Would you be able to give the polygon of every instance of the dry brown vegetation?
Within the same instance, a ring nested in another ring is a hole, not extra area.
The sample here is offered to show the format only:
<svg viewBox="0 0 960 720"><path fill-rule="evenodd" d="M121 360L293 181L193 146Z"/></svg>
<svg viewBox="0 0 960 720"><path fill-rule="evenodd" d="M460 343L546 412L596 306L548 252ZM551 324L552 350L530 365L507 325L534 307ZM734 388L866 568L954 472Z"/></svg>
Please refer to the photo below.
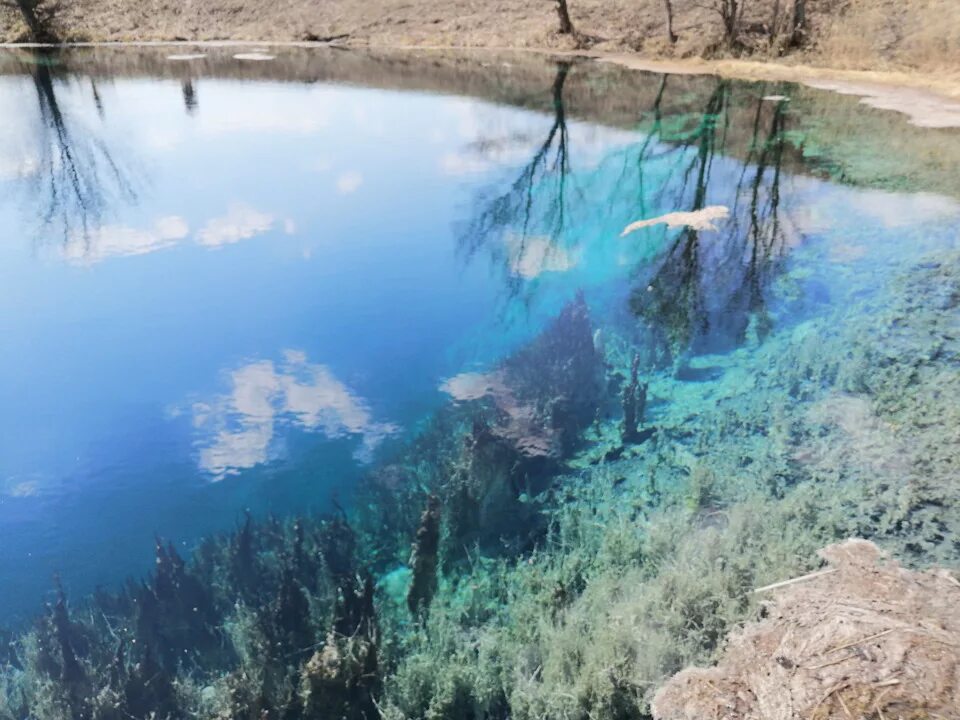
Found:
<svg viewBox="0 0 960 720"><path fill-rule="evenodd" d="M884 558L875 545L864 540L850 540L821 551L830 568L783 584L769 617L733 634L727 651L717 667L709 669L690 668L676 675L660 690L652 706L657 720L697 720L710 717L725 720L860 718L921 718L954 717L960 700L956 649L960 636L956 605L960 592L960 582L944 571L911 572Z"/></svg>
<svg viewBox="0 0 960 720"><path fill-rule="evenodd" d="M173 40L332 41L360 45L544 48L639 52L646 56L678 58L746 56L768 59L785 56L814 64L863 69L905 69L956 74L960 47L960 6L953 0L919 0L909 3L893 0L807 0L802 26L794 33L792 0L740 0L734 26L727 28L722 11L729 0L671 0L674 43L669 41L665 0L571 0L569 9L575 33L559 33L556 3L545 0L334 0L281 0L261 4L246 0L209 0L191 3L171 0L61 0L52 21L60 38L71 41L169 41ZM0 3L0 39L8 42L29 40L30 33L15 2ZM41 0L35 3L41 12L55 0Z"/></svg>

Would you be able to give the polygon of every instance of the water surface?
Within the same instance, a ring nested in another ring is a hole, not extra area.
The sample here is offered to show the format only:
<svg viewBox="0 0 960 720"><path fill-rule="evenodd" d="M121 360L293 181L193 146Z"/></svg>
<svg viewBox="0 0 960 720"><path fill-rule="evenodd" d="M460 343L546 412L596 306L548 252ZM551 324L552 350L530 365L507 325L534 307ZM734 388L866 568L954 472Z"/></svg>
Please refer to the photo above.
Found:
<svg viewBox="0 0 960 720"><path fill-rule="evenodd" d="M233 527L245 513L287 515L347 506L357 480L417 435L435 411L451 401L451 381L486 372L535 338L582 292L605 353L624 337L644 353L645 363L692 384L720 380L717 361L829 312L868 301L882 307L891 275L933 251L956 245L960 203L937 163L908 165L862 150L851 112L877 127L893 127L905 143L940 145L948 157L960 143L956 132L912 130L903 118L795 86L633 73L584 62L507 58L390 58L332 51L277 50L275 60L236 60L229 49L206 49L201 56L160 51L75 51L57 56L7 50L0 60L0 338L0 616L16 619L37 609L57 572L74 594L148 571L156 535L190 548L204 534ZM711 228L657 223L620 237L633 221L724 207ZM617 413L616 392L604 418Z"/></svg>

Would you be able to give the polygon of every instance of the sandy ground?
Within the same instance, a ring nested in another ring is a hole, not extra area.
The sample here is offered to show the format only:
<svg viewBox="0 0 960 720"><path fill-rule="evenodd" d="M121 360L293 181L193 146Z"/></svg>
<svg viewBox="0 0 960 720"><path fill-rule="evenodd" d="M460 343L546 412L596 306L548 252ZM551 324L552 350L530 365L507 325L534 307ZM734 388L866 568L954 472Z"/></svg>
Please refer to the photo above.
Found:
<svg viewBox="0 0 960 720"><path fill-rule="evenodd" d="M799 82L808 86L861 97L864 104L880 109L893 110L907 115L912 123L920 127L935 128L960 127L960 79L922 72L848 70L799 64L793 65L752 60L660 60L622 54L598 54L597 59L604 62L612 62L638 70L691 74L714 74L748 80L765 80Z"/></svg>

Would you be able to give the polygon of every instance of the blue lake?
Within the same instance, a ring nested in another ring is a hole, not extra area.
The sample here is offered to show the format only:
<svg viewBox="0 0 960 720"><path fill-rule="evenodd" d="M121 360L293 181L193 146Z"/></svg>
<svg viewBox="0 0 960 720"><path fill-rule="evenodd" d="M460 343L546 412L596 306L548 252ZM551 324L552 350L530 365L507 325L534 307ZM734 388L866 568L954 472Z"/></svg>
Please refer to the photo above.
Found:
<svg viewBox="0 0 960 720"><path fill-rule="evenodd" d="M415 438L437 409L471 392L463 388L539 335L581 292L597 330L598 348L616 334L671 347L676 378L709 379L700 358L726 356L828 311L864 302L883 305L885 281L929 251L956 246L960 204L949 189L907 187L896 176L855 183L827 141L835 135L811 120L819 93L808 89L634 74L631 86L617 90L622 73L587 62L471 58L468 69L353 57L329 51L272 50L260 60L235 60L230 49L211 48L192 58L176 49L46 56L7 50L0 65L0 617L16 621L38 610L57 573L75 596L149 572L156 535L188 549L209 533L234 528L248 510L256 517L322 512L350 504L358 478ZM629 224L678 212L692 215L653 223L620 237ZM594 99L619 92L617 104L593 107ZM940 131L944 143L960 143L954 131Z"/></svg>

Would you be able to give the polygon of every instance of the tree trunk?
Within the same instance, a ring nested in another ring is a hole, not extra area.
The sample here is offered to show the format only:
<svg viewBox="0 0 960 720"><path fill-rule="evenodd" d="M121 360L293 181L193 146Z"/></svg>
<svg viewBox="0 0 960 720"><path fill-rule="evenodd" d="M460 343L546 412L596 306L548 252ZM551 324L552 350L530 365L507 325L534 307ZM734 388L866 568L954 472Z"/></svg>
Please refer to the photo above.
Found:
<svg viewBox="0 0 960 720"><path fill-rule="evenodd" d="M794 0L793 9L793 13L791 21L791 27L790 44L794 47L801 45L803 41L806 30L806 0Z"/></svg>
<svg viewBox="0 0 960 720"><path fill-rule="evenodd" d="M726 0L726 9L727 15L725 25L728 46L732 47L736 44L739 32L739 10L737 0Z"/></svg>
<svg viewBox="0 0 960 720"><path fill-rule="evenodd" d="M40 22L37 16L33 0L16 0L17 6L29 30L32 39L36 42L43 42L49 39L46 31Z"/></svg>
<svg viewBox="0 0 960 720"><path fill-rule="evenodd" d="M673 29L673 15L672 0L663 0L666 22L666 32L668 40L671 44L676 43L677 37Z"/></svg>
<svg viewBox="0 0 960 720"><path fill-rule="evenodd" d="M574 28L568 11L567 0L555 0L559 21L559 34L573 34Z"/></svg>

